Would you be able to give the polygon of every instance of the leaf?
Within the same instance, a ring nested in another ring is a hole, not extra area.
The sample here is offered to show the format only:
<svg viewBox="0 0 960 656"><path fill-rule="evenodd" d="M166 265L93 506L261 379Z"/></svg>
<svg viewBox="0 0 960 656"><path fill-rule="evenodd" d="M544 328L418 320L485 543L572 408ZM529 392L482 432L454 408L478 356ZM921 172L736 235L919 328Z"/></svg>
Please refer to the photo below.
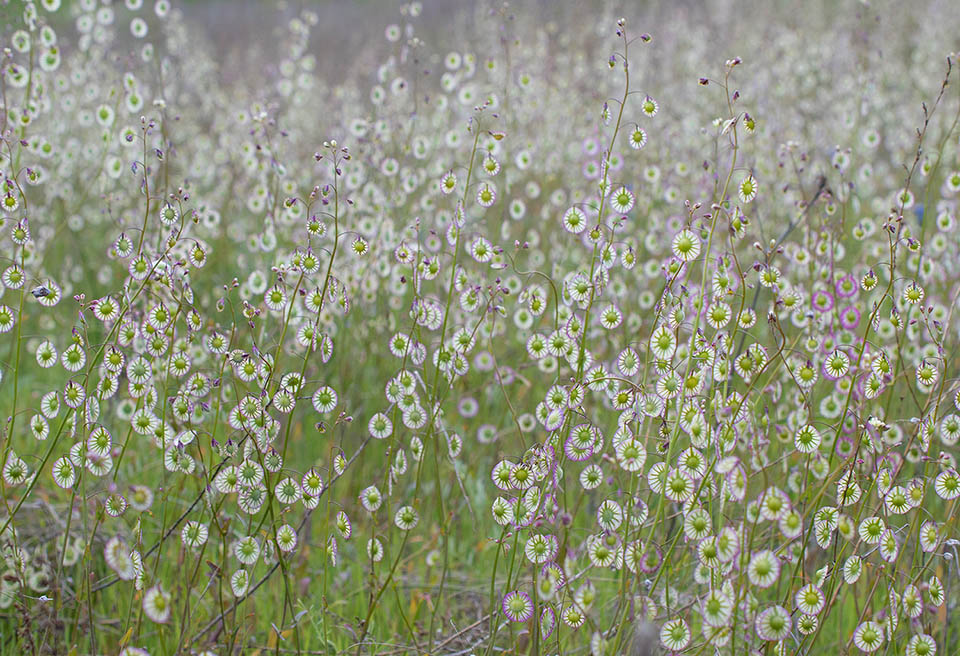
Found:
<svg viewBox="0 0 960 656"><path fill-rule="evenodd" d="M275 625L272 631L269 632L267 638L267 646L268 650L272 650L276 648L278 642L277 637L277 633Z"/></svg>

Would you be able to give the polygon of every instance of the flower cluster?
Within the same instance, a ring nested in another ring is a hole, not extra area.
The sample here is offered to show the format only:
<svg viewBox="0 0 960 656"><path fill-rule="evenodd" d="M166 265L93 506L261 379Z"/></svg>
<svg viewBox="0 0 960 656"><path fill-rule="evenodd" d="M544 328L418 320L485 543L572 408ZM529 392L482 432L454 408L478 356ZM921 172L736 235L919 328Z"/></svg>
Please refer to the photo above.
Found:
<svg viewBox="0 0 960 656"><path fill-rule="evenodd" d="M874 25L883 14L865 6L815 35L815 16L796 17L799 27L744 34L742 55L726 59L680 9L647 17L650 32L675 35L664 45L623 17L571 5L548 21L531 8L462 9L440 30L414 1L351 62L315 55L323 20L314 10L285 14L276 50L237 81L189 11L166 0L24 0L2 8L0 90L0 396L5 422L0 432L0 635L22 653L442 653L621 654L656 648L672 654L953 653L960 645L946 618L956 612L959 418L960 156L956 53L933 60L930 47L948 48L954 16L912 31ZM874 62L874 50L893 43L911 55ZM838 63L838 46L859 62L853 70Z"/></svg>

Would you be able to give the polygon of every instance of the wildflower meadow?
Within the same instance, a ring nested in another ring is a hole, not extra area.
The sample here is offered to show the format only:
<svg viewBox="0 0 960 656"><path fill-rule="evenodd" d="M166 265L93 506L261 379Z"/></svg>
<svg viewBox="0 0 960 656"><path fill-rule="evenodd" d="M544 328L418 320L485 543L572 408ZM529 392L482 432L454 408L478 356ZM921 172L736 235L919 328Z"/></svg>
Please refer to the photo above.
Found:
<svg viewBox="0 0 960 656"><path fill-rule="evenodd" d="M960 59L960 9L947 0L702 0L612 1L0 0L0 654L63 655L627 656L960 655Z"/></svg>

